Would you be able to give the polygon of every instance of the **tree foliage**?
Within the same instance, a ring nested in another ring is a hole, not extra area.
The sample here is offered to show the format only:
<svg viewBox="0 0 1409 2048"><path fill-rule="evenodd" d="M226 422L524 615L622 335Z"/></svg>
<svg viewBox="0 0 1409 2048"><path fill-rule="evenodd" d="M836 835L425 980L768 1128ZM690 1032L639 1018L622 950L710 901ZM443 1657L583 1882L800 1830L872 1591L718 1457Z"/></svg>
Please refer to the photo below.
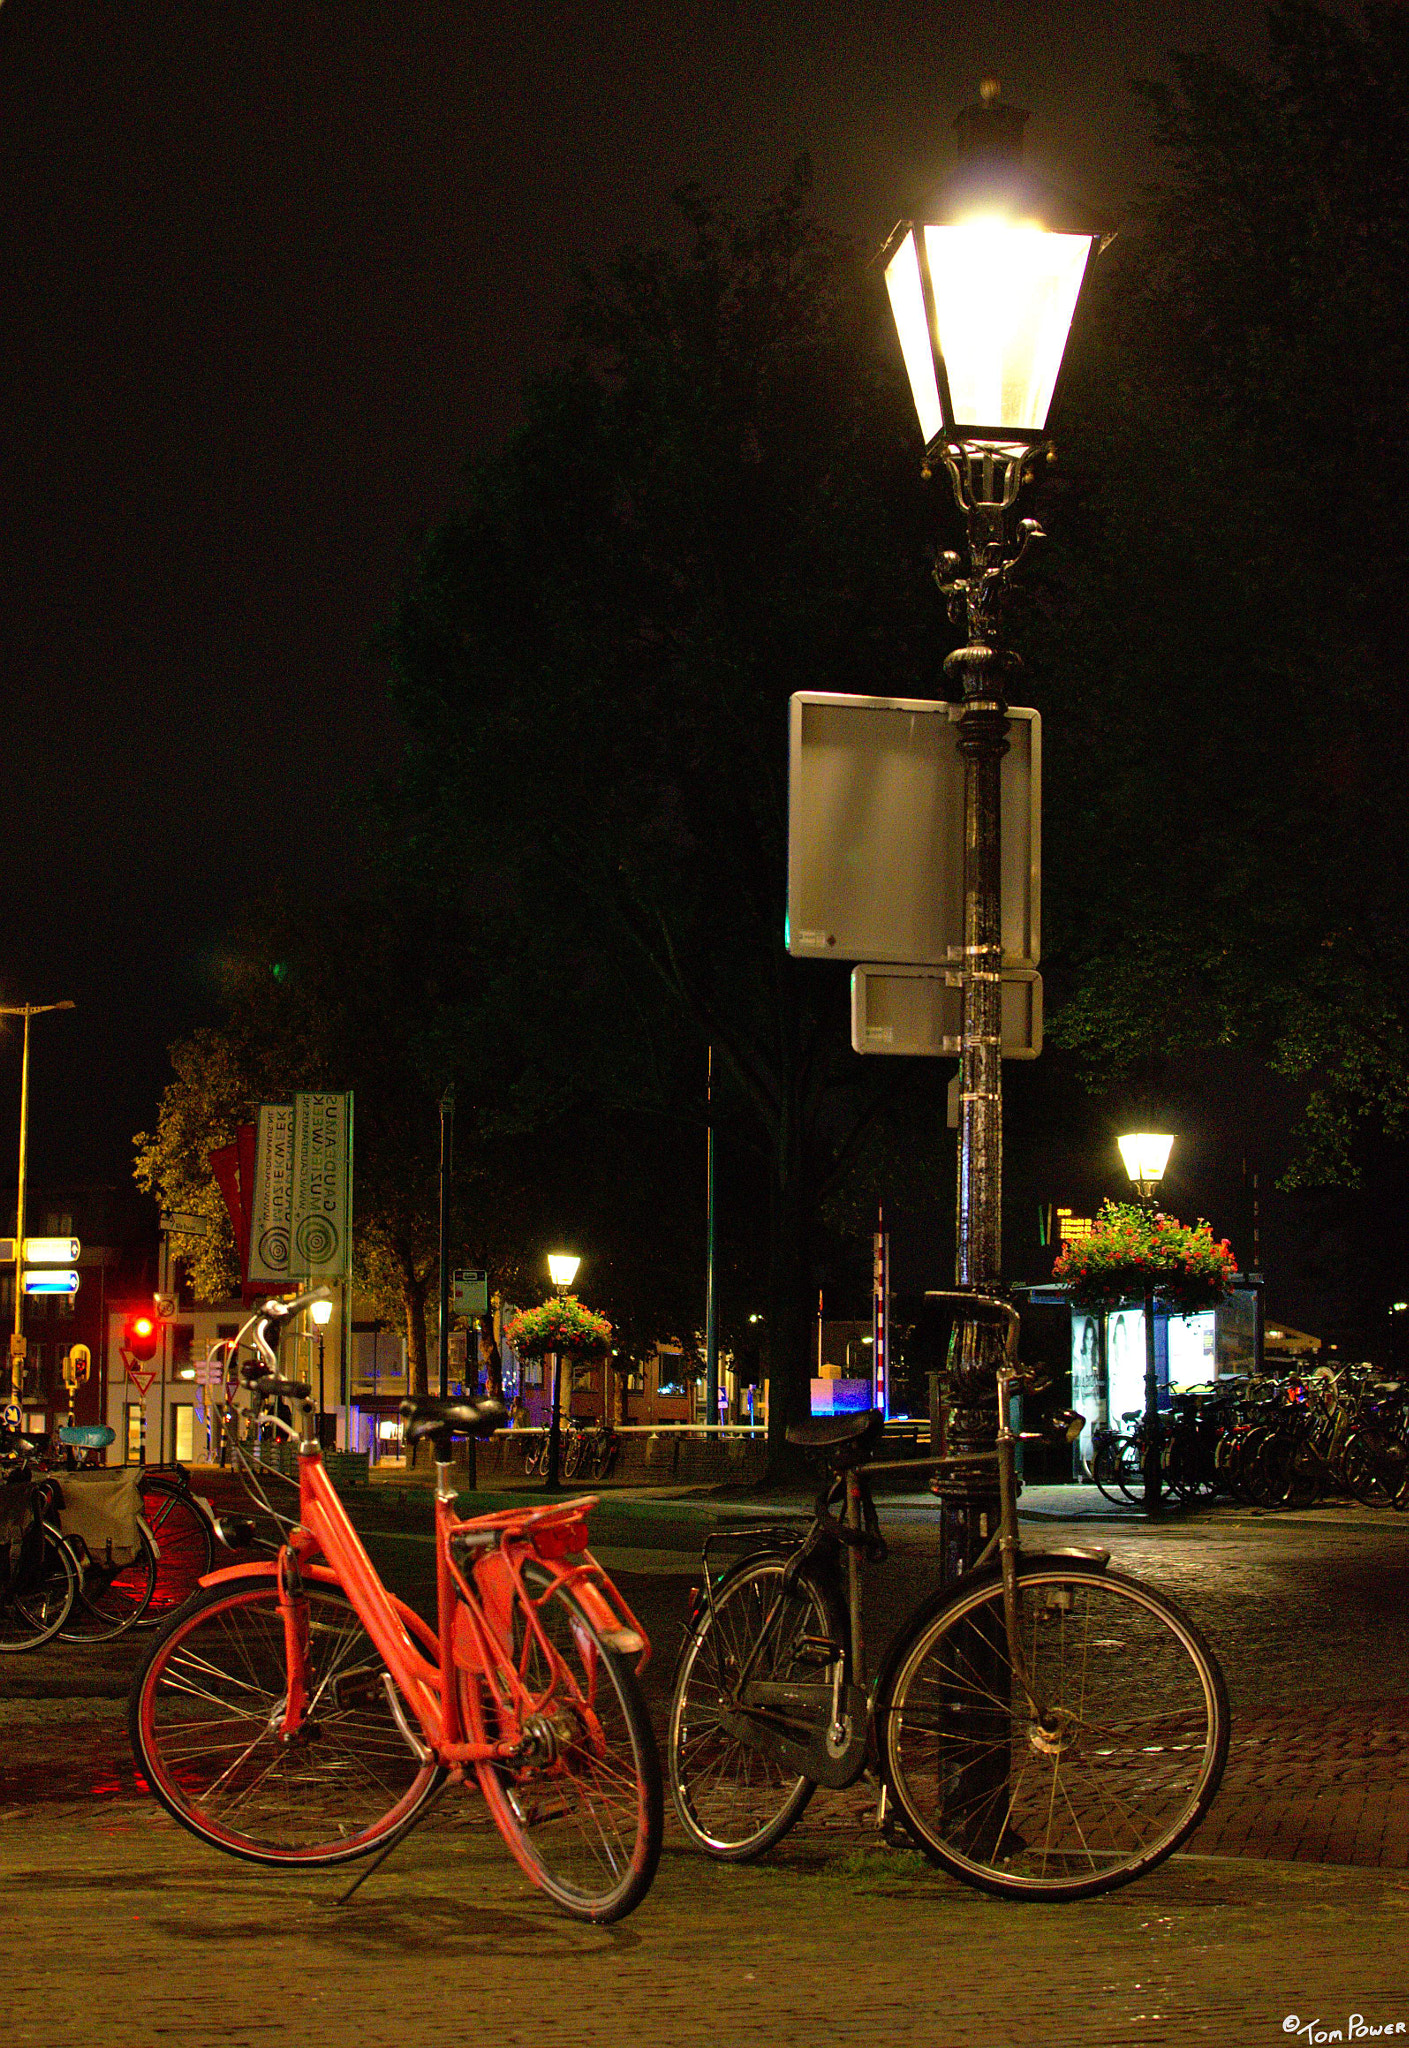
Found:
<svg viewBox="0 0 1409 2048"><path fill-rule="evenodd" d="M897 1081L850 1054L845 981L835 970L797 966L784 951L787 697L798 688L931 693L942 648L932 638L937 610L921 558L925 527L913 429L883 327L884 293L807 211L803 177L749 222L692 192L682 195L683 248L626 253L601 277L585 279L570 322L571 361L529 391L525 426L504 449L471 466L458 512L428 537L388 635L396 702L413 740L392 813L409 860L488 912L496 954L521 960L525 987L542 987L551 970L588 976L595 1003L597 1077L606 1094L698 1127L704 1048L715 1048L717 1118L760 1159L756 1211L768 1248L768 1321L777 1428L804 1399L818 1213Z"/></svg>
<svg viewBox="0 0 1409 2048"><path fill-rule="evenodd" d="M1293 1180L1351 1178L1361 1122L1402 1129L1409 1101L1405 992L1409 985L1409 851L1402 802L1409 748L1399 596L1409 565L1397 459L1409 433L1404 306L1409 293L1409 18L1397 7L1369 5L1357 19L1302 0L1270 10L1270 76L1255 80L1210 55L1176 58L1173 84L1143 89L1167 172L1098 270L1064 425L1075 457L1055 531L1046 620L1058 715L1050 723L1049 926L1060 998L1053 1033L1101 1079L1157 1054L1244 1041L1309 1087Z"/></svg>

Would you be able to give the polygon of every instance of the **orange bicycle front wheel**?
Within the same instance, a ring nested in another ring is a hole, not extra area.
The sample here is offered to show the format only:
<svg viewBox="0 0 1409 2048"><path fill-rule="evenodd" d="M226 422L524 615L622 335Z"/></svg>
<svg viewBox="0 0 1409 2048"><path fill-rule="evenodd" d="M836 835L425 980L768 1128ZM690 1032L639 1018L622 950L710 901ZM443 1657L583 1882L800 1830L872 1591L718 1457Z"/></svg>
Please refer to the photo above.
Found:
<svg viewBox="0 0 1409 2048"><path fill-rule="evenodd" d="M511 1763L476 1767L490 1812L516 1860L530 1880L571 1916L595 1923L615 1922L636 1908L650 1887L659 1859L663 1821L663 1791L659 1758L644 1700L629 1661L608 1646L578 1600L545 1567L529 1561L522 1570L547 1647L537 1639L517 1598L512 1609L512 1655L525 1694L532 1700L513 1732L522 1741L524 1755ZM487 1687L478 1673L459 1673L465 1723L476 1741L502 1739Z"/></svg>
<svg viewBox="0 0 1409 2048"><path fill-rule="evenodd" d="M369 1853L411 1821L443 1780L443 1769L421 1758L403 1735L387 1697L384 1661L341 1587L306 1581L308 1713L292 1738L281 1733L288 1683L283 1621L272 1566L269 1578L246 1578L210 1587L173 1615L155 1638L135 1678L128 1715L135 1760L155 1796L185 1828L224 1852L261 1864L298 1867L338 1864Z"/></svg>

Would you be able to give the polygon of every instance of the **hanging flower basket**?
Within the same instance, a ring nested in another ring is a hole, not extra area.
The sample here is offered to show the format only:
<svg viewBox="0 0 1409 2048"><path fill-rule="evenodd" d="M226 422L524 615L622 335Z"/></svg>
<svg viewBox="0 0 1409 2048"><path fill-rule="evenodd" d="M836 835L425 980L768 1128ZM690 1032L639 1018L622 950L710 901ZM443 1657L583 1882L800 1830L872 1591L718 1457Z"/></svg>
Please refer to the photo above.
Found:
<svg viewBox="0 0 1409 2048"><path fill-rule="evenodd" d="M516 1312L504 1331L504 1339L519 1359L539 1359L550 1353L579 1358L611 1352L613 1329L607 1318L585 1307L574 1295L550 1299L537 1307Z"/></svg>
<svg viewBox="0 0 1409 2048"><path fill-rule="evenodd" d="M1102 1207L1088 1236L1068 1242L1054 1265L1054 1278L1067 1286L1074 1307L1098 1310L1144 1294L1148 1287L1177 1314L1188 1315L1216 1306L1226 1295L1237 1265L1227 1240L1214 1241L1206 1220L1187 1228L1174 1218L1133 1205L1107 1202Z"/></svg>

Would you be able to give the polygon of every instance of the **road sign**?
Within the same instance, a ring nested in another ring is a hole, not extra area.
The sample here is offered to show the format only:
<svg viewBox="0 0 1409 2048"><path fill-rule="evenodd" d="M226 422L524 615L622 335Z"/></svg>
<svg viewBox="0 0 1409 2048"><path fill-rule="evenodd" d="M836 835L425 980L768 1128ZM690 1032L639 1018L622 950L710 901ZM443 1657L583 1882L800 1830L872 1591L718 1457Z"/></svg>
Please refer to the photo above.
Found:
<svg viewBox="0 0 1409 2048"><path fill-rule="evenodd" d="M852 975L852 1045L858 1053L961 1056L962 1052L962 985L959 970L887 965L859 965ZM1033 1059L1041 1054L1043 1038L1042 977L1031 970L1012 970L1004 973L1002 984L1002 1052L1004 1059Z"/></svg>
<svg viewBox="0 0 1409 2048"><path fill-rule="evenodd" d="M162 1228L169 1233L200 1239L205 1238L211 1234L211 1225L208 1219L196 1213L181 1212L162 1216Z"/></svg>
<svg viewBox="0 0 1409 2048"><path fill-rule="evenodd" d="M484 1315L489 1311L487 1272L475 1269L452 1269L450 1278L449 1301L451 1313L468 1317Z"/></svg>
<svg viewBox="0 0 1409 2048"><path fill-rule="evenodd" d="M173 1294L156 1294L154 1298L154 1311L157 1318L164 1321L173 1318L177 1311L177 1297Z"/></svg>
<svg viewBox="0 0 1409 2048"><path fill-rule="evenodd" d="M157 1374L154 1370L130 1361L125 1361L127 1379L138 1388L139 1392L144 1396L148 1393L156 1380Z"/></svg>
<svg viewBox="0 0 1409 2048"><path fill-rule="evenodd" d="M23 1426L23 1412L20 1406L14 1402L9 1402L0 1411L0 1421L8 1428L19 1431Z"/></svg>
<svg viewBox="0 0 1409 2048"><path fill-rule="evenodd" d="M22 1290L26 1296L54 1296L75 1294L79 1287L79 1275L76 1270L56 1267L24 1268L22 1283Z"/></svg>
<svg viewBox="0 0 1409 2048"><path fill-rule="evenodd" d="M72 1237L26 1237L24 1241L24 1258L27 1263L38 1265L71 1265L79 1259L81 1248L80 1240Z"/></svg>
<svg viewBox="0 0 1409 2048"><path fill-rule="evenodd" d="M791 699L787 945L794 956L943 966L963 953L964 762L958 750L960 706L934 701L806 693ZM1009 707L1009 749L1001 764L1001 882L1003 965L1036 969L1040 959L1040 716L1032 709Z"/></svg>

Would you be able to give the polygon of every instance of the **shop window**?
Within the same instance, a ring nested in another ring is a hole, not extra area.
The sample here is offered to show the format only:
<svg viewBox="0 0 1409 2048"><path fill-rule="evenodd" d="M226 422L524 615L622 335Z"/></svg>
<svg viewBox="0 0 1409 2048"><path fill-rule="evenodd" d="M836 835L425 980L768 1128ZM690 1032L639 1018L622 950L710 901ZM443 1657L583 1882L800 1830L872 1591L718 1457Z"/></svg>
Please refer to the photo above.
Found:
<svg viewBox="0 0 1409 2048"><path fill-rule="evenodd" d="M657 1387L660 1395L668 1397L683 1397L687 1390L683 1351L660 1348L658 1352L658 1366Z"/></svg>

